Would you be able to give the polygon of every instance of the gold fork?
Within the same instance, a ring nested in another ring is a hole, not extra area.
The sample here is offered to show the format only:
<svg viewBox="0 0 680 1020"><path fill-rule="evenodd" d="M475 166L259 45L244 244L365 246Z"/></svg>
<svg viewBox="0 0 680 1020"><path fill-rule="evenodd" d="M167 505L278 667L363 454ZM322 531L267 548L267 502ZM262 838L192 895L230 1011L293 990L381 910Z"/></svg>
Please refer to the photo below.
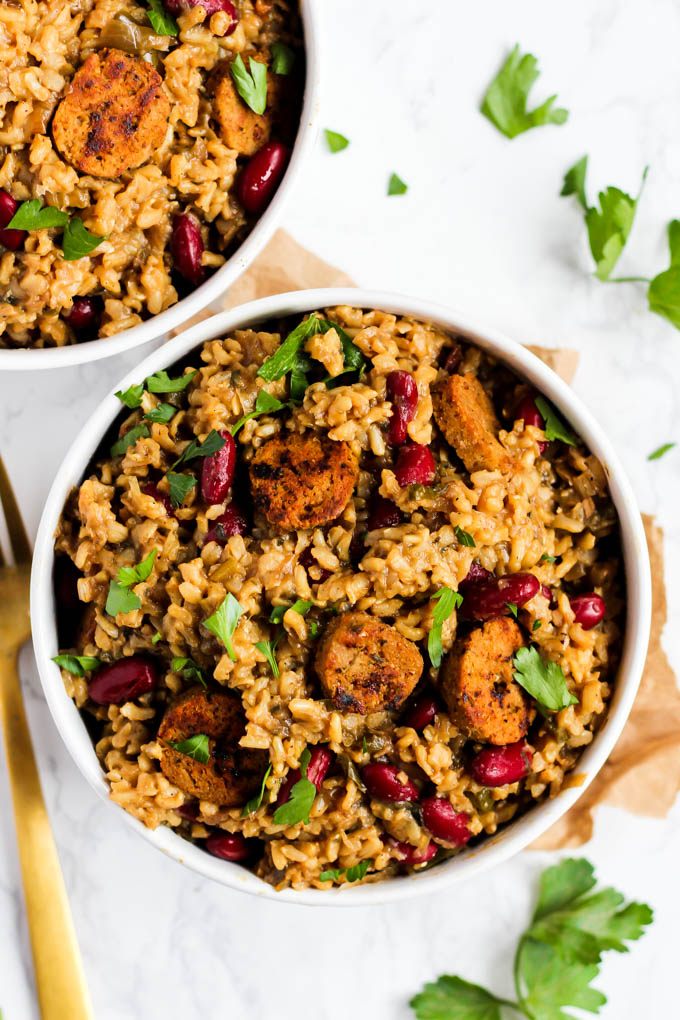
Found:
<svg viewBox="0 0 680 1020"><path fill-rule="evenodd" d="M17 665L18 652L30 636L29 607L29 585L31 549L16 501L3 463L0 457L0 502L3 508L12 551L11 564L0 546L0 718L2 723L14 809L17 837L37 988L42 1020L92 1020L92 1013L79 951L58 857L42 793L23 703Z"/></svg>

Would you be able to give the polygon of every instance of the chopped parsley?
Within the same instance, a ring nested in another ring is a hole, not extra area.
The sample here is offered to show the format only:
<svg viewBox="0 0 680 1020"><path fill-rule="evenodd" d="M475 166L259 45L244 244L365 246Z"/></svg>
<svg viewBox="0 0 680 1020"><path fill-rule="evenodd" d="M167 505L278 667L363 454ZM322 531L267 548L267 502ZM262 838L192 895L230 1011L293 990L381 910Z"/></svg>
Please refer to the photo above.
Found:
<svg viewBox="0 0 680 1020"><path fill-rule="evenodd" d="M180 456L173 464L173 469L184 463L194 459L199 459L211 456L217 452L225 445L226 441L216 430L212 430L207 436L203 443L195 439L190 441Z"/></svg>
<svg viewBox="0 0 680 1020"><path fill-rule="evenodd" d="M162 638L162 634L158 630L151 640L152 645L155 645L159 643Z"/></svg>
<svg viewBox="0 0 680 1020"><path fill-rule="evenodd" d="M314 606L314 602L306 600L298 600L289 606L277 606L272 608L269 619L273 623L281 623L285 614L289 609L303 616Z"/></svg>
<svg viewBox="0 0 680 1020"><path fill-rule="evenodd" d="M557 414L549 403L543 397L539 396L535 401L537 407L545 423L545 434L548 441L558 440L570 445L577 445L577 440Z"/></svg>
<svg viewBox="0 0 680 1020"><path fill-rule="evenodd" d="M542 624L543 623L539 620L535 620L532 625L532 631L536 631L541 628Z"/></svg>
<svg viewBox="0 0 680 1020"><path fill-rule="evenodd" d="M454 530L457 540L461 546L468 547L476 547L475 540L471 534L464 530L459 525L455 525Z"/></svg>
<svg viewBox="0 0 680 1020"><path fill-rule="evenodd" d="M295 53L289 46L279 41L274 41L271 46L272 58L272 69L275 74L284 76L289 74L295 61Z"/></svg>
<svg viewBox="0 0 680 1020"><path fill-rule="evenodd" d="M668 237L670 260L670 267L656 276L651 280L648 291L649 309L667 319L670 323L680 330L680 221L672 220L668 226Z"/></svg>
<svg viewBox="0 0 680 1020"><path fill-rule="evenodd" d="M233 594L229 593L213 615L203 621L203 625L209 630L221 641L232 661L238 661L232 643L232 638L243 610L240 604Z"/></svg>
<svg viewBox="0 0 680 1020"><path fill-rule="evenodd" d="M76 676L82 677L86 671L97 669L101 664L98 658L90 656L83 656L67 654L61 654L52 658L52 661L56 663L59 667L66 670Z"/></svg>
<svg viewBox="0 0 680 1020"><path fill-rule="evenodd" d="M4 229L17 229L29 231L65 226L70 218L68 213L53 206L44 206L39 199L30 199L21 203Z"/></svg>
<svg viewBox="0 0 680 1020"><path fill-rule="evenodd" d="M540 558L539 563L542 562L554 563L556 561L557 557L544 553Z"/></svg>
<svg viewBox="0 0 680 1020"><path fill-rule="evenodd" d="M123 404L132 409L141 406L144 390L144 383L140 384L133 384L124 391L116 391L115 395Z"/></svg>
<svg viewBox="0 0 680 1020"><path fill-rule="evenodd" d="M300 769L301 777L293 786L290 792L289 799L275 810L273 819L275 823L288 826L301 822L308 824L310 819L310 812L317 794L316 786L307 777L307 770L311 756L309 751L306 747L300 757Z"/></svg>
<svg viewBox="0 0 680 1020"><path fill-rule="evenodd" d="M246 104L258 115L262 115L266 109L267 99L267 65L250 57L249 59L250 71L247 70L240 53L230 65L230 70L238 92Z"/></svg>
<svg viewBox="0 0 680 1020"><path fill-rule="evenodd" d="M508 138L512 139L524 132L533 128L549 124L563 125L568 118L568 110L560 108L553 108L558 96L554 95L530 112L527 108L529 94L539 75L536 57L529 53L521 55L519 45L516 45L489 86L482 102L481 112L500 131Z"/></svg>
<svg viewBox="0 0 680 1020"><path fill-rule="evenodd" d="M510 602L506 602L505 604L508 609L513 617L517 620L518 614L518 608L517 604Z"/></svg>
<svg viewBox="0 0 680 1020"><path fill-rule="evenodd" d="M455 610L463 603L463 596L447 587L443 587L431 597L438 601L433 614L433 623L428 636L427 648L431 664L436 668L440 667L443 655L442 634L443 624Z"/></svg>
<svg viewBox="0 0 680 1020"><path fill-rule="evenodd" d="M232 436L235 436L241 427L248 421L263 414L275 412L283 409L286 405L262 388L257 396L254 410L241 418L232 426L231 431Z"/></svg>
<svg viewBox="0 0 680 1020"><path fill-rule="evenodd" d="M148 377L145 382L148 391L156 394L160 393L162 394L174 392L179 392L185 390L189 384L197 374L198 370L194 370L172 379L165 370L160 370Z"/></svg>
<svg viewBox="0 0 680 1020"><path fill-rule="evenodd" d="M126 614L141 608L141 601L137 595L129 590L131 586L147 580L151 573L157 550L154 548L150 554L138 565L131 567L124 566L120 568L116 579L111 580L105 608L107 613L114 618L119 614Z"/></svg>
<svg viewBox="0 0 680 1020"><path fill-rule="evenodd" d="M168 472L166 479L168 483L169 493L172 506L176 508L182 505L188 494L197 484L197 480L194 475Z"/></svg>
<svg viewBox="0 0 680 1020"><path fill-rule="evenodd" d="M205 734L197 734L183 741L177 742L168 741L169 746L180 753L192 758L202 764L206 764L210 758L210 738Z"/></svg>
<svg viewBox="0 0 680 1020"><path fill-rule="evenodd" d="M62 239L63 257L65 261L75 261L92 253L106 238L92 234L84 225L81 219L74 217L66 225Z"/></svg>
<svg viewBox="0 0 680 1020"><path fill-rule="evenodd" d="M659 459L666 453L676 446L676 442L669 442L662 445L653 451L647 458L648 461L651 461Z"/></svg>
<svg viewBox="0 0 680 1020"><path fill-rule="evenodd" d="M512 661L515 668L514 677L521 687L542 706L550 711L558 711L573 704L578 704L578 699L568 689L564 672L558 664L550 660L544 660L535 646L520 648Z"/></svg>
<svg viewBox="0 0 680 1020"><path fill-rule="evenodd" d="M408 189L407 185L396 173L392 173L388 183L388 188L387 192L388 196L402 195L406 193Z"/></svg>
<svg viewBox="0 0 680 1020"><path fill-rule="evenodd" d="M110 449L110 455L113 457L122 456L130 446L134 445L140 438L146 438L150 436L150 432L148 426L140 424L131 428L112 445Z"/></svg>
<svg viewBox="0 0 680 1020"><path fill-rule="evenodd" d="M177 408L170 404L166 403L161 403L144 415L145 419L152 422L166 424L173 418L177 411Z"/></svg>
<svg viewBox="0 0 680 1020"><path fill-rule="evenodd" d="M373 862L369 859L360 861L359 863L346 869L328 869L322 872L320 876L320 881L324 882L329 881L338 881L343 875L348 883L358 881L364 878L370 867Z"/></svg>
<svg viewBox="0 0 680 1020"><path fill-rule="evenodd" d="M273 675L277 678L281 675L278 664L274 654L276 646L281 638L283 632L281 632L274 641L264 641L256 642L254 646L264 655L271 668Z"/></svg>
<svg viewBox="0 0 680 1020"><path fill-rule="evenodd" d="M262 803L266 787L266 782L272 770L272 765L270 764L264 774L259 792L245 804L241 812L241 817L245 817L253 813L258 810Z"/></svg>
<svg viewBox="0 0 680 1020"><path fill-rule="evenodd" d="M325 128L325 135L328 147L331 153L336 153L343 150L349 146L349 139L337 132Z"/></svg>
<svg viewBox="0 0 680 1020"><path fill-rule="evenodd" d="M176 37L179 33L179 29L177 23L173 17L169 15L164 6L162 0L148 0L149 8L146 12L147 17L157 35Z"/></svg>
<svg viewBox="0 0 680 1020"><path fill-rule="evenodd" d="M118 581L124 586L127 587L147 580L151 573L157 552L155 547L148 556L137 565L130 567L124 566L120 568L117 577Z"/></svg>
<svg viewBox="0 0 680 1020"><path fill-rule="evenodd" d="M188 657L173 657L171 664L172 671L180 674L189 682L196 682L203 686L204 690L208 688L203 671L194 660Z"/></svg>

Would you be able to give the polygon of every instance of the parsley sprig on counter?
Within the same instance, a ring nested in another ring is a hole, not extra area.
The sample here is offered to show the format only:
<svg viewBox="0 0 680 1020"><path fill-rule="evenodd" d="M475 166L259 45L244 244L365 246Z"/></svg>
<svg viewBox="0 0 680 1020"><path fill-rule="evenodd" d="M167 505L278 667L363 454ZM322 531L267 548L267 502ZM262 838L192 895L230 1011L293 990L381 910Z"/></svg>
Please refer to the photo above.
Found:
<svg viewBox="0 0 680 1020"><path fill-rule="evenodd" d="M501 1020L501 1009L507 1008L531 1020L566 1020L564 1009L579 1008L598 1013L607 1000L591 983L598 976L603 951L628 952L626 942L639 939L653 919L651 907L637 902L624 903L624 895L610 887L593 892L596 883L593 866L586 859L566 859L544 872L541 878L538 901L530 924L519 939L514 961L515 1001L509 1001L457 976L445 975L428 984L411 1000L410 1005L418 1020Z"/></svg>
<svg viewBox="0 0 680 1020"><path fill-rule="evenodd" d="M536 57L529 53L522 55L517 44L489 86L482 102L481 111L505 136L511 139L532 128L549 124L562 125L568 118L568 110L554 107L557 97L553 95L538 107L530 112L527 108L529 94L539 75Z"/></svg>

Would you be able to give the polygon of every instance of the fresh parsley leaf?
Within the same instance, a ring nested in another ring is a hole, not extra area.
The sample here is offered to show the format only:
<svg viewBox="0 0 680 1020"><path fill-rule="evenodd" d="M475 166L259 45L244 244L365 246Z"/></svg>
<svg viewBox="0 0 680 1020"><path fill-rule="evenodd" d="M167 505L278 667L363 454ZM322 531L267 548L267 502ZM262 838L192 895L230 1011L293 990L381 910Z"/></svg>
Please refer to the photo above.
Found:
<svg viewBox="0 0 680 1020"><path fill-rule="evenodd" d="M275 74L280 75L288 75L290 72L295 61L295 53L289 46L279 41L274 41L271 46L272 58L272 69Z"/></svg>
<svg viewBox="0 0 680 1020"><path fill-rule="evenodd" d="M128 407L132 409L141 406L144 389L144 383L136 385L131 385L126 391L116 391L115 396Z"/></svg>
<svg viewBox="0 0 680 1020"><path fill-rule="evenodd" d="M162 634L158 630L151 640L152 645L155 645L159 643L162 638Z"/></svg>
<svg viewBox="0 0 680 1020"><path fill-rule="evenodd" d="M146 379L146 387L149 392L159 394L184 391L197 374L199 370L194 370L172 379L165 370L161 370Z"/></svg>
<svg viewBox="0 0 680 1020"><path fill-rule="evenodd" d="M65 654L60 654L51 659L60 667L77 676L82 677L86 671L97 669L100 665L100 660L96 657Z"/></svg>
<svg viewBox="0 0 680 1020"><path fill-rule="evenodd" d="M456 524L454 531L458 542L461 546L468 547L476 547L475 538Z"/></svg>
<svg viewBox="0 0 680 1020"><path fill-rule="evenodd" d="M155 547L148 556L138 564L132 567L124 566L120 568L116 579L125 587L129 587L140 582L147 580L152 571L157 551Z"/></svg>
<svg viewBox="0 0 680 1020"><path fill-rule="evenodd" d="M659 459L666 453L676 446L676 442L670 442L662 445L652 452L647 458L648 461L651 461Z"/></svg>
<svg viewBox="0 0 680 1020"><path fill-rule="evenodd" d="M259 792L245 804L241 812L241 817L245 817L255 812L261 806L266 787L266 782L272 770L272 765L270 764L264 774Z"/></svg>
<svg viewBox="0 0 680 1020"><path fill-rule="evenodd" d="M540 558L539 562L544 562L553 563L556 561L557 557L544 553Z"/></svg>
<svg viewBox="0 0 680 1020"><path fill-rule="evenodd" d="M568 118L568 110L554 107L557 95L550 96L543 104L531 111L527 109L529 94L539 75L536 57L528 53L522 56L518 45L516 45L489 86L482 102L481 111L505 136L511 139L522 133L535 127L551 124L562 125Z"/></svg>
<svg viewBox="0 0 680 1020"><path fill-rule="evenodd" d="M294 362L290 372L289 389L291 401L296 404L302 404L309 382L307 373L311 370L312 366L311 359L301 349L295 356Z"/></svg>
<svg viewBox="0 0 680 1020"><path fill-rule="evenodd" d="M577 440L558 416L550 404L543 397L539 396L535 401L537 407L545 422L545 434L548 441L558 440L570 445L577 445Z"/></svg>
<svg viewBox="0 0 680 1020"><path fill-rule="evenodd" d="M680 221L674 220L668 224L668 236L670 255L670 267L652 279L649 286L648 295L649 309L667 319L670 323L680 330Z"/></svg>
<svg viewBox="0 0 680 1020"><path fill-rule="evenodd" d="M366 736L364 734L362 742L362 748L363 754L367 754L368 752L368 748Z"/></svg>
<svg viewBox="0 0 680 1020"><path fill-rule="evenodd" d="M538 897L531 923L538 922L554 911L560 911L573 901L590 891L596 884L593 865L585 859L566 858L557 865L549 867L541 874Z"/></svg>
<svg viewBox="0 0 680 1020"><path fill-rule="evenodd" d="M523 998L529 1011L526 1015L531 1016L535 1020L568 1020L561 1007L577 1007L595 1013L606 1003L606 997L599 991L590 987L590 983L597 975L599 971L597 964L587 966L577 963L570 963L551 947L532 940L522 941L518 962L518 972L527 991Z"/></svg>
<svg viewBox="0 0 680 1020"><path fill-rule="evenodd" d="M283 377L294 367L296 356L308 338L318 333L325 331L318 315L315 311L291 332L273 355L264 362L257 372L258 376L270 382Z"/></svg>
<svg viewBox="0 0 680 1020"><path fill-rule="evenodd" d="M75 261L92 253L106 238L91 234L78 217L73 217L66 225L62 239L62 245L63 257L65 261Z"/></svg>
<svg viewBox="0 0 680 1020"><path fill-rule="evenodd" d="M321 332L327 332L334 328L340 339L343 352L343 372L338 376L333 378L329 377L325 380L328 388L332 388L345 382L344 376L351 372L357 372L359 376L365 367L366 361L361 351L353 342L349 336L337 323L324 319L320 319Z"/></svg>
<svg viewBox="0 0 680 1020"><path fill-rule="evenodd" d="M542 622L539 620L535 620L532 625L532 631L537 631L542 626Z"/></svg>
<svg viewBox="0 0 680 1020"><path fill-rule="evenodd" d="M188 493L195 487L197 480L193 474L183 474L170 471L166 475L171 503L173 507L178 507L182 505Z"/></svg>
<svg viewBox="0 0 680 1020"><path fill-rule="evenodd" d="M177 742L168 741L169 746L175 750L205 765L210 760L210 738L205 734L197 734L183 741Z"/></svg>
<svg viewBox="0 0 680 1020"><path fill-rule="evenodd" d="M513 617L517 620L518 612L518 608L517 604L510 602L506 602L505 604L508 609Z"/></svg>
<svg viewBox="0 0 680 1020"><path fill-rule="evenodd" d="M232 661L238 661L231 640L243 610L240 603L230 592L213 615L203 621L203 625L214 634L221 641Z"/></svg>
<svg viewBox="0 0 680 1020"><path fill-rule="evenodd" d="M239 94L246 104L258 115L262 115L266 109L267 99L267 65L249 57L250 71L247 70L240 53L230 65L230 70Z"/></svg>
<svg viewBox="0 0 680 1020"><path fill-rule="evenodd" d="M419 1020L501 1020L501 1001L482 987L465 981L457 976L443 975L435 982L426 984L420 993L410 1000L410 1005Z"/></svg>
<svg viewBox="0 0 680 1020"><path fill-rule="evenodd" d="M284 408L285 404L280 401L265 390L261 389L257 396L254 410L241 418L232 426L231 431L232 436L235 436L241 427L248 421L263 414L275 412Z"/></svg>
<svg viewBox="0 0 680 1020"><path fill-rule="evenodd" d="M560 195L564 197L572 195L576 196L584 211L588 211L588 206L585 187L588 161L588 156L585 155L567 171L564 177L563 185Z"/></svg>
<svg viewBox="0 0 680 1020"><path fill-rule="evenodd" d="M336 153L345 149L350 144L348 139L340 133L327 129L325 129L325 135L327 143L331 153Z"/></svg>
<svg viewBox="0 0 680 1020"><path fill-rule="evenodd" d="M156 34L166 36L176 36L180 33L177 23L174 18L170 16L164 7L162 0L148 0L149 8L146 12L147 17Z"/></svg>
<svg viewBox="0 0 680 1020"><path fill-rule="evenodd" d="M274 641L261 641L255 643L255 647L264 654L272 670L274 677L278 678L280 675L279 667L274 654L275 649L278 642L280 639L281 635L280 633Z"/></svg>
<svg viewBox="0 0 680 1020"><path fill-rule="evenodd" d="M402 195L406 193L408 189L408 185L395 173L392 174L389 180L387 192L388 196L398 195Z"/></svg>
<svg viewBox="0 0 680 1020"><path fill-rule="evenodd" d="M138 439L145 438L150 436L149 428L143 424L139 424L130 429L111 446L110 453L112 457L122 456L130 446L137 442Z"/></svg>
<svg viewBox="0 0 680 1020"><path fill-rule="evenodd" d="M171 664L173 672L181 673L186 680L190 682L197 682L207 689L207 685L203 671L193 659L186 657L173 657Z"/></svg>
<svg viewBox="0 0 680 1020"><path fill-rule="evenodd" d="M106 613L115 618L119 614L126 614L141 608L141 599L133 592L129 591L127 587L116 580L111 580L109 590L105 607Z"/></svg>
<svg viewBox="0 0 680 1020"><path fill-rule="evenodd" d="M278 624L281 623L286 612L290 609L304 616L315 603L307 600L297 600L291 606L279 606L273 607L269 617L270 622Z"/></svg>
<svg viewBox="0 0 680 1020"><path fill-rule="evenodd" d="M558 664L550 660L544 661L537 648L533 646L520 648L514 657L513 664L515 668L514 678L538 703L551 711L558 711L572 704L578 704L578 699L568 690L564 672Z"/></svg>
<svg viewBox="0 0 680 1020"><path fill-rule="evenodd" d="M448 619L452 612L462 604L463 598L460 594L447 587L443 587L431 597L438 601L433 614L433 623L428 636L427 648L429 657L432 665L437 669L441 664L443 655L442 638L442 631L443 623Z"/></svg>
<svg viewBox="0 0 680 1020"><path fill-rule="evenodd" d="M53 206L44 206L39 199L31 199L21 203L7 225L6 229L36 230L64 226L68 223L69 217L68 213Z"/></svg>
<svg viewBox="0 0 680 1020"><path fill-rule="evenodd" d="M161 403L143 416L145 419L152 422L167 424L174 416L177 410L174 406L166 403Z"/></svg>
<svg viewBox="0 0 680 1020"><path fill-rule="evenodd" d="M327 869L320 874L320 881L338 880L341 876L345 876L347 882L350 883L363 879L368 871L372 863L372 859L363 860L352 866L346 869Z"/></svg>
<svg viewBox="0 0 680 1020"><path fill-rule="evenodd" d="M189 442L180 456L173 464L173 469L182 464L194 459L198 459L210 456L217 452L224 446L226 441L216 430L212 430L207 436L203 443L195 439Z"/></svg>
<svg viewBox="0 0 680 1020"><path fill-rule="evenodd" d="M307 769L311 756L309 751L306 747L300 757L300 769L301 777L291 789L289 799L277 808L274 814L273 821L277 824L290 826L302 821L308 825L310 818L310 812L317 793L316 786L307 777Z"/></svg>

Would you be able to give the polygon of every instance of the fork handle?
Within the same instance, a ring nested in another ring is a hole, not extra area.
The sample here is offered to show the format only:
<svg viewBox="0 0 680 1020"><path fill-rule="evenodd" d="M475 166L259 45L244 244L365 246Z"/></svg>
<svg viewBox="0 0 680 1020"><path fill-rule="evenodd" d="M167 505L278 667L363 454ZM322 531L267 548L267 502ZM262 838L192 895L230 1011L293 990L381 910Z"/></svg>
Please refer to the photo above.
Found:
<svg viewBox="0 0 680 1020"><path fill-rule="evenodd" d="M42 1020L92 1020L93 1016L75 932L55 844L42 793L21 693L17 667L17 654L2 652L0 656L0 716L3 725L27 915Z"/></svg>

